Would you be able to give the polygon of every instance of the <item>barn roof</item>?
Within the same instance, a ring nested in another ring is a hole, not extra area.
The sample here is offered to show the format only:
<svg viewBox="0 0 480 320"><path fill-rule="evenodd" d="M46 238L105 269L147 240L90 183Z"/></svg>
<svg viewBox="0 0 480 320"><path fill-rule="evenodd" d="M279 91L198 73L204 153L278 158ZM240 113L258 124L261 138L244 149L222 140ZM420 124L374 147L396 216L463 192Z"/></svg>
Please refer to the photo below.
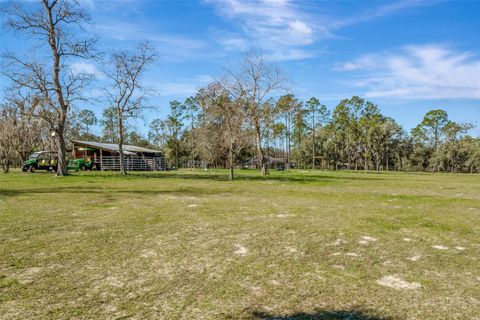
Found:
<svg viewBox="0 0 480 320"><path fill-rule="evenodd" d="M105 143L90 141L72 140L73 143L80 145L106 150L113 152L119 152L118 144L106 143ZM139 153L161 153L161 151L142 147L124 144L123 147L124 152Z"/></svg>

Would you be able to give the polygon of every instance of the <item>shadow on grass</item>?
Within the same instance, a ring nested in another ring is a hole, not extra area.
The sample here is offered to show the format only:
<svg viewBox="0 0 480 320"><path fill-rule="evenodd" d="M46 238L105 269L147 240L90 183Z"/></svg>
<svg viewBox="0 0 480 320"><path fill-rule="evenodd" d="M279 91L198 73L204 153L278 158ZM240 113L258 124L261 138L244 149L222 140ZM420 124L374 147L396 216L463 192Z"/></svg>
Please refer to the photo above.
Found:
<svg viewBox="0 0 480 320"><path fill-rule="evenodd" d="M102 188L97 188L89 186L68 186L70 187L60 186L57 187L54 186L46 188L34 188L8 189L0 190L0 196L15 196L33 194L98 194L107 196L118 195L124 196L128 194L140 196L143 195L163 195L186 196L194 196L220 194L214 190L209 191L201 188L177 188L170 190L133 189L135 190L128 189L124 190L110 187Z"/></svg>
<svg viewBox="0 0 480 320"><path fill-rule="evenodd" d="M262 312L253 312L253 316L258 319L267 320L387 320L391 318L372 316L360 311L354 310L341 310L339 311L317 311L310 313L297 313L289 315L274 315Z"/></svg>
<svg viewBox="0 0 480 320"><path fill-rule="evenodd" d="M262 176L258 171L248 170L237 170L235 176L235 181L269 181L298 182L303 183L310 182L329 183L343 181L376 181L386 179L380 175L368 174L362 173L356 176L353 174L348 176L327 174L326 172L320 172L317 174L293 172L279 172L273 171L269 176ZM85 175L78 175L78 177L113 178L134 179L138 178L153 179L186 179L199 180L222 181L228 181L228 172L199 172L177 171L170 171L166 172L134 172L126 176L113 173L105 174L104 172L101 174L90 173Z"/></svg>
<svg viewBox="0 0 480 320"><path fill-rule="evenodd" d="M115 172L99 172L75 173L69 177L59 178L53 177L50 179L59 179L58 182L70 182L73 184L69 186L56 185L55 181L50 180L49 185L35 188L12 188L0 189L0 196L13 196L25 194L89 194L91 193L113 195L114 194L151 195L170 194L181 196L187 196L217 194L222 193L217 191L191 187L177 188L175 186L170 190L161 190L149 189L142 187L123 185L123 189L107 186L100 188L93 185L100 180L106 181L117 182L137 181L144 179L158 179L160 184L164 180L172 179L185 181L192 180L218 182L228 182L228 172L206 172L176 171L174 172L133 172L127 176L123 176ZM261 176L258 171L242 170L238 170L236 176L236 180L231 182L232 187L236 181L270 182L311 183L318 185L329 185L349 181L374 181L383 180L378 176L371 176L362 175L354 176L334 175L321 172L317 174L293 172L273 172L268 176ZM38 179L35 183L41 183ZM48 178L44 173L43 177ZM23 178L30 178L27 175Z"/></svg>

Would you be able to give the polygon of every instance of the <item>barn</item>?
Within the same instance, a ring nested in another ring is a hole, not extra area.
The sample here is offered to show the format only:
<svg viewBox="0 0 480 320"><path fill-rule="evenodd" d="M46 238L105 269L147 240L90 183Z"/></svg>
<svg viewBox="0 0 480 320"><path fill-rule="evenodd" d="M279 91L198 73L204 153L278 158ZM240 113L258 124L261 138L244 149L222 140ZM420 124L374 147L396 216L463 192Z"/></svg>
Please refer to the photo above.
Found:
<svg viewBox="0 0 480 320"><path fill-rule="evenodd" d="M107 170L120 171L120 160L118 144L106 143L91 141L71 140L72 159L77 159L82 158L88 162L93 161L95 168L103 171ZM128 171L162 171L167 169L165 158L161 151L137 146L123 144L123 153L125 157L125 166Z"/></svg>

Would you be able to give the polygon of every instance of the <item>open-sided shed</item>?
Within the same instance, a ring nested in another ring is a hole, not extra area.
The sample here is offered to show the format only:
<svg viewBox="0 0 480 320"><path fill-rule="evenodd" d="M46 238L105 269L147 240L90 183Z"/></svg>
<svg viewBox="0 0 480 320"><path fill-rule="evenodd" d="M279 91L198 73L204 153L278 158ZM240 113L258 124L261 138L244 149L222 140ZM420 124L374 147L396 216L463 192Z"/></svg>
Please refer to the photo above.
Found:
<svg viewBox="0 0 480 320"><path fill-rule="evenodd" d="M72 156L74 159L83 158L88 161L92 161L95 163L95 167L101 170L120 170L120 161L118 144L106 143L91 141L72 140ZM130 171L153 171L166 170L166 162L161 152L161 151L153 149L130 145L123 145L123 152L125 159L126 169Z"/></svg>

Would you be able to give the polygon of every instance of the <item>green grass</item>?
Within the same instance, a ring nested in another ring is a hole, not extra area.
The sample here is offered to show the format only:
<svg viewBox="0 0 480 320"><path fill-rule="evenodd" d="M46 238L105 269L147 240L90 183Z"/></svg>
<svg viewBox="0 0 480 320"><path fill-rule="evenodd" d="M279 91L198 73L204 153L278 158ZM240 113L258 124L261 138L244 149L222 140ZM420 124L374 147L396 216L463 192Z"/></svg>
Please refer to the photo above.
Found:
<svg viewBox="0 0 480 320"><path fill-rule="evenodd" d="M134 174L124 177L111 173L83 173L60 179L46 173L25 174L17 172L0 176L0 319L119 319L128 318L180 319L478 319L480 305L480 175L329 172L275 172L265 178L255 171L238 171L238 181L226 181L227 171L180 171L176 172ZM417 289L400 289L381 285L377 281L387 276L394 276L411 284L421 284ZM432 246L446 246L448 250L438 250Z"/></svg>

